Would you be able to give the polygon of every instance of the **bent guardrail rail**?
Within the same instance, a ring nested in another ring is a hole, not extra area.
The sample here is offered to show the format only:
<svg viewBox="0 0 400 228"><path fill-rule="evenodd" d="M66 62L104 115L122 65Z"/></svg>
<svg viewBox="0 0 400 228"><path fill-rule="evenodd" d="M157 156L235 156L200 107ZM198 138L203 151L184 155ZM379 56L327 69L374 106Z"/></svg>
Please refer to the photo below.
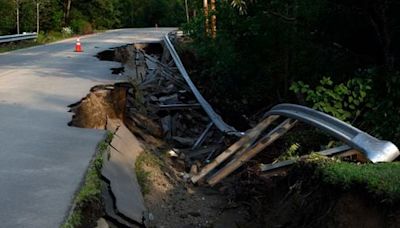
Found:
<svg viewBox="0 0 400 228"><path fill-rule="evenodd" d="M286 117L296 119L314 126L341 140L347 144L363 153L368 159L374 163L379 162L390 162L397 158L400 154L398 148L391 142L378 139L344 122L326 114L307 107L291 104L281 104L274 107L263 116L266 117L273 115L285 116Z"/></svg>
<svg viewBox="0 0 400 228"><path fill-rule="evenodd" d="M179 71L186 82L189 86L192 92L202 107L216 127L221 131L229 135L234 135L239 137L243 136L243 133L238 131L233 127L229 125L222 120L221 116L216 113L211 106L205 99L198 90L194 84L191 80L183 64L172 43L170 40L168 35L165 35L164 42L170 53Z"/></svg>
<svg viewBox="0 0 400 228"><path fill-rule="evenodd" d="M364 157L374 163L381 162L390 162L396 159L400 154L398 148L391 142L378 139L344 122L326 114L303 106L291 104L281 104L274 107L264 115L264 119L254 128L246 132L244 136L215 158L213 161L202 168L199 173L191 177L191 181L195 183L213 171L223 163L226 164L207 179L208 184L214 185L230 174L246 162L251 159L279 138L288 132L298 120L304 122L320 129L344 142L346 145L342 147L321 152L322 155L334 155L353 148L355 152L363 153ZM280 117L288 118L277 127L271 130L262 137L262 133L275 121ZM264 167L265 171L287 166L295 162L293 161L285 161L278 165L273 165L269 164ZM230 161L226 162L227 159L233 157Z"/></svg>
<svg viewBox="0 0 400 228"><path fill-rule="evenodd" d="M24 34L10 35L0 36L0 43L14 42L17 41L25 40L36 39L37 37L37 33L22 33Z"/></svg>

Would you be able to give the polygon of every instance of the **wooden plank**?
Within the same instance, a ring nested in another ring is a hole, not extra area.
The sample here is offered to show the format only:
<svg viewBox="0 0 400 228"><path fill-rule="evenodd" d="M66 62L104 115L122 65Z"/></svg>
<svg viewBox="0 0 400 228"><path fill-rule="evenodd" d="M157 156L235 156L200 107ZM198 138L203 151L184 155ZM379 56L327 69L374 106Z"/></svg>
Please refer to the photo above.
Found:
<svg viewBox="0 0 400 228"><path fill-rule="evenodd" d="M254 128L248 131L248 133L222 153L210 163L203 168L200 172L200 173L192 177L191 180L194 184L195 183L201 179L223 162L228 158L234 154L239 150L242 149L246 149L251 146L251 145L262 132L263 131L279 117L280 116L269 116L269 117L265 119L261 122Z"/></svg>
<svg viewBox="0 0 400 228"><path fill-rule="evenodd" d="M210 178L208 179L208 183L212 186L219 182L238 168L245 163L255 156L264 149L275 141L282 136L296 124L297 120L287 119L282 123L270 132L264 137L256 143L253 147L246 151L241 154L237 154L233 160L229 162L229 163Z"/></svg>

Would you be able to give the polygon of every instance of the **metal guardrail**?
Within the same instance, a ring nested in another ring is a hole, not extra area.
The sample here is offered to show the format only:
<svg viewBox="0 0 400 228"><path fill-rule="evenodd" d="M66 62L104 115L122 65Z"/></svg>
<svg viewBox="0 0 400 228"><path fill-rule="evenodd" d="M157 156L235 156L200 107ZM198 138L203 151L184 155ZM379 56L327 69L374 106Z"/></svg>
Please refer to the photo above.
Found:
<svg viewBox="0 0 400 228"><path fill-rule="evenodd" d="M25 40L36 39L37 37L37 33L22 33L24 34L10 35L0 36L0 43L5 43L19 41Z"/></svg>
<svg viewBox="0 0 400 228"><path fill-rule="evenodd" d="M302 121L316 127L341 140L353 148L361 152L371 161L375 163L378 162L390 162L397 158L400 154L398 148L391 142L378 139L344 122L326 114L303 106L291 104L281 104L274 107L270 111L266 113L264 117L275 115L283 116Z"/></svg>
<svg viewBox="0 0 400 228"><path fill-rule="evenodd" d="M165 35L164 42L170 53L179 71L186 82L195 96L199 103L207 114L216 127L221 131L229 135L234 135L239 137L243 136L243 133L238 131L233 127L229 125L222 120L221 116L216 113L208 102L204 98L191 80L183 64L172 43L169 38L169 35Z"/></svg>

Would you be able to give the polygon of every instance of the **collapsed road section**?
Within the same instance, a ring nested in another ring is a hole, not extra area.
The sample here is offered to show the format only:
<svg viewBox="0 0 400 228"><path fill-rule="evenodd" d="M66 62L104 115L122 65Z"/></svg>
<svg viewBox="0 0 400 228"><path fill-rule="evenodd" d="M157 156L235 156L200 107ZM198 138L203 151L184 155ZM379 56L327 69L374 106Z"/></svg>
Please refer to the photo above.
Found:
<svg viewBox="0 0 400 228"><path fill-rule="evenodd" d="M389 142L379 140L351 126L324 114L302 106L287 104L276 106L253 128L243 133L226 124L201 95L189 77L173 46L169 36L165 36L164 44L134 44L108 51L103 54L122 63L118 76L125 77L128 82L94 87L89 95L79 103L70 108L75 114L71 122L72 126L106 129L113 133L114 137L104 158L102 174L106 187L103 191L105 218L107 223L119 226L157 226L179 227L183 225L205 226L226 225L228 219L237 224L249 225L252 218L250 214L245 212L248 206L236 203L233 212L226 209L228 201L235 202L235 194L227 196L218 191L196 187L192 183L207 183L212 186L216 185L275 142L301 121L321 129L346 144L335 148L318 152L322 155L348 157L359 162L390 162L397 158L399 154L397 147ZM297 160L290 159L260 166L258 172L274 172L278 169L294 164ZM145 158L141 155L149 156L149 151L159 157ZM146 48L154 51L146 52ZM139 163L145 160L145 164ZM139 169L145 167L145 171Z"/></svg>

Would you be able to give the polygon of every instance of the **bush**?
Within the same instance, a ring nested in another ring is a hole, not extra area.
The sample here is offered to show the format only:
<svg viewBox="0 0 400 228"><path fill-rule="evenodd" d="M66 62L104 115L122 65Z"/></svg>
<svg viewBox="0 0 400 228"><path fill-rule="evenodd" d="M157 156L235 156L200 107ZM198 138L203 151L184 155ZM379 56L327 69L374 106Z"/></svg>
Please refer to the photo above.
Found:
<svg viewBox="0 0 400 228"><path fill-rule="evenodd" d="M69 27L63 27L61 32L62 32L63 37L69 37L73 35L73 30Z"/></svg>
<svg viewBox="0 0 400 228"><path fill-rule="evenodd" d="M75 33L78 34L88 34L93 33L93 29L91 24L87 21L83 19L75 19L71 21L70 26Z"/></svg>
<svg viewBox="0 0 400 228"><path fill-rule="evenodd" d="M66 37L60 32L54 31L50 31L46 33L44 32L40 32L38 35L37 42L40 44L48 43L57 41L62 39Z"/></svg>
<svg viewBox="0 0 400 228"><path fill-rule="evenodd" d="M311 89L310 86L300 81L294 82L289 89L296 93L305 95L306 100L313 108L329 114L341 120L351 122L361 115L362 111L365 107L371 107L371 103L367 95L371 90L371 80L357 78L351 79L345 83L334 84L330 77L324 77L320 80L320 84L315 89Z"/></svg>

